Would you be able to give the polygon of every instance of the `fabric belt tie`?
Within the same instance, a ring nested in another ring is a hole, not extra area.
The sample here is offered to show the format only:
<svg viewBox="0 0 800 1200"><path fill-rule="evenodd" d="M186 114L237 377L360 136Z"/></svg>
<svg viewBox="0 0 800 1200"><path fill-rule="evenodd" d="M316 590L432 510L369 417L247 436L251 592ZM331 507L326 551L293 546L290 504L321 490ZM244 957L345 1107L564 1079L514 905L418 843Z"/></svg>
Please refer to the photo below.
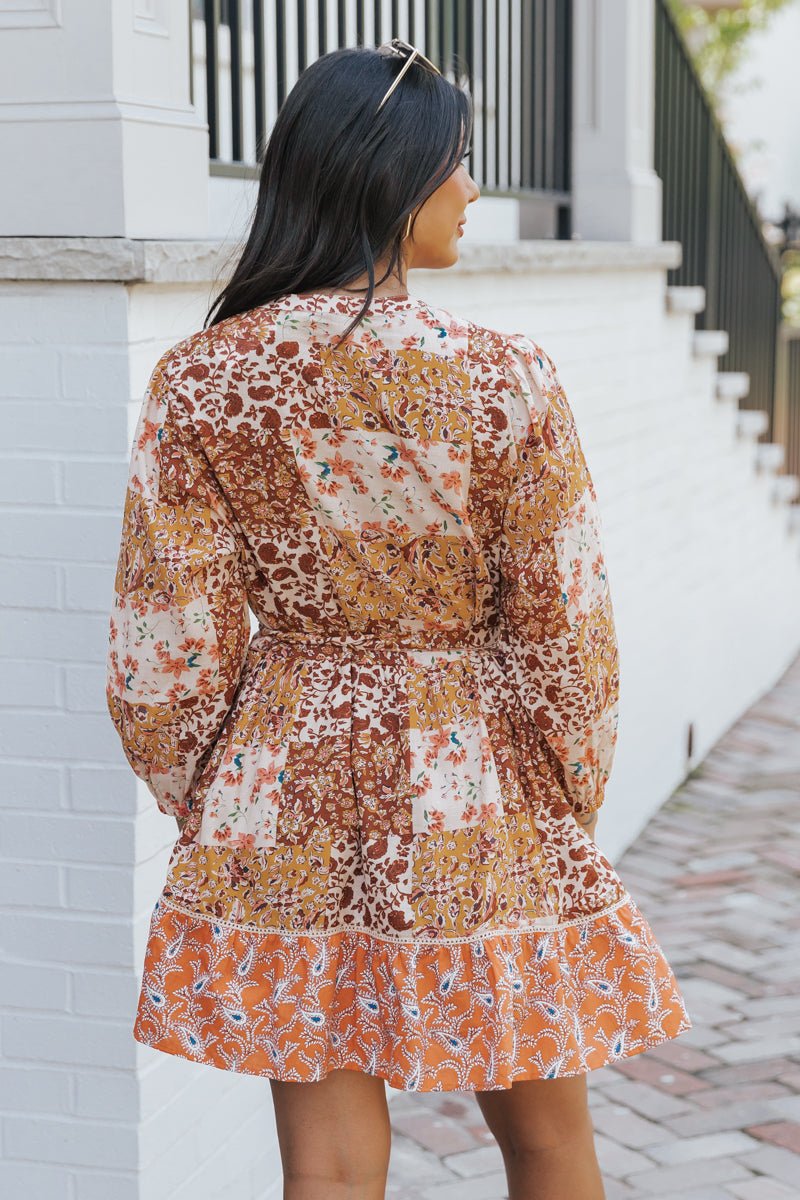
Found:
<svg viewBox="0 0 800 1200"><path fill-rule="evenodd" d="M255 654L284 650L327 656L360 652L381 655L389 654L416 653L432 654L446 658L457 658L477 654L497 655L502 652L501 640L490 630L483 639L433 638L398 641L377 633L353 630L337 633L293 629L289 630L261 625L250 641L250 651Z"/></svg>

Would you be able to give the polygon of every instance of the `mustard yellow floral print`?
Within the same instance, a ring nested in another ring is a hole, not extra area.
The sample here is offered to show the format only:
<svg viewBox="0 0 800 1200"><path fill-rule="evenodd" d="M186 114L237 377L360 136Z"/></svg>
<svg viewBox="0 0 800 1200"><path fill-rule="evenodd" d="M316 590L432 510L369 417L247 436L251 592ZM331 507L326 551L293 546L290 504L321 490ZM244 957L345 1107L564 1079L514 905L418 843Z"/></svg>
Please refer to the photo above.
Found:
<svg viewBox="0 0 800 1200"><path fill-rule="evenodd" d="M359 297L290 294L193 334L162 356L150 379L134 435L109 630L107 684L108 707L127 760L178 827L162 889L152 910L133 1034L145 1046L223 1069L294 1081L318 1080L336 1068L356 1068L404 1090L498 1090L520 1079L580 1074L678 1035L690 1023L674 975L620 876L576 819L603 805L619 723L617 646L598 504L566 394L548 353L527 335L501 333L411 297L377 297L363 322L339 348L334 345L360 304Z"/></svg>

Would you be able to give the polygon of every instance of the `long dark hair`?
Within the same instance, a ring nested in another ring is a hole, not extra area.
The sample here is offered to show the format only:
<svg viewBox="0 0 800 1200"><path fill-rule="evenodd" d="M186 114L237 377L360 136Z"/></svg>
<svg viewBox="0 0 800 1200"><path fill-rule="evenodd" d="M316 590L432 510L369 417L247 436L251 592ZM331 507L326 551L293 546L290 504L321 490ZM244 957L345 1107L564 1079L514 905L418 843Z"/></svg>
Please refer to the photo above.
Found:
<svg viewBox="0 0 800 1200"><path fill-rule="evenodd" d="M472 136L472 101L465 89L415 61L379 112L375 110L405 62L399 57L361 47L337 49L316 59L301 74L281 107L265 147L255 210L246 243L231 278L209 309L204 328L285 295L341 287L366 272L369 283L361 309L342 337L347 337L368 311L376 284L388 277L399 263L402 241L409 215L456 169ZM375 281L375 263L391 250L387 274Z"/></svg>

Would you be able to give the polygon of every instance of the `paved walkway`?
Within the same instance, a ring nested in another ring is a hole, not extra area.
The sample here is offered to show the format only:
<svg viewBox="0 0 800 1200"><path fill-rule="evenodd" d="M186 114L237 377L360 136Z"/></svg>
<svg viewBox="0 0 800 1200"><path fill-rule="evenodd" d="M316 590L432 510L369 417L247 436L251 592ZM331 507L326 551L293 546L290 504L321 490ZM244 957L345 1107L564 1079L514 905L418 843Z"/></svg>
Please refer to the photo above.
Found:
<svg viewBox="0 0 800 1200"><path fill-rule="evenodd" d="M781 1200L800 1199L800 765L800 657L772 691L746 713L680 790L670 798L618 864L621 876L645 912L681 983L695 1028L674 1041L590 1074L590 1092L599 1154L609 1200ZM387 1200L503 1200L507 1194L500 1152L469 1093L394 1094L390 1102L394 1135Z"/></svg>

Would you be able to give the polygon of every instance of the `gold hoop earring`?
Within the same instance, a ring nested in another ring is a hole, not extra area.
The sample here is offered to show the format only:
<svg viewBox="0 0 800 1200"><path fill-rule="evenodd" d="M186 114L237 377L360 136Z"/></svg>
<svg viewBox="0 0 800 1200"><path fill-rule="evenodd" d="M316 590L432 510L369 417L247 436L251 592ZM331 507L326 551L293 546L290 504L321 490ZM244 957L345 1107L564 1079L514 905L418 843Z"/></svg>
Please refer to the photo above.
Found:
<svg viewBox="0 0 800 1200"><path fill-rule="evenodd" d="M410 213L408 219L405 231L402 240L406 240L410 234L411 224L413 216L413 213Z"/></svg>

